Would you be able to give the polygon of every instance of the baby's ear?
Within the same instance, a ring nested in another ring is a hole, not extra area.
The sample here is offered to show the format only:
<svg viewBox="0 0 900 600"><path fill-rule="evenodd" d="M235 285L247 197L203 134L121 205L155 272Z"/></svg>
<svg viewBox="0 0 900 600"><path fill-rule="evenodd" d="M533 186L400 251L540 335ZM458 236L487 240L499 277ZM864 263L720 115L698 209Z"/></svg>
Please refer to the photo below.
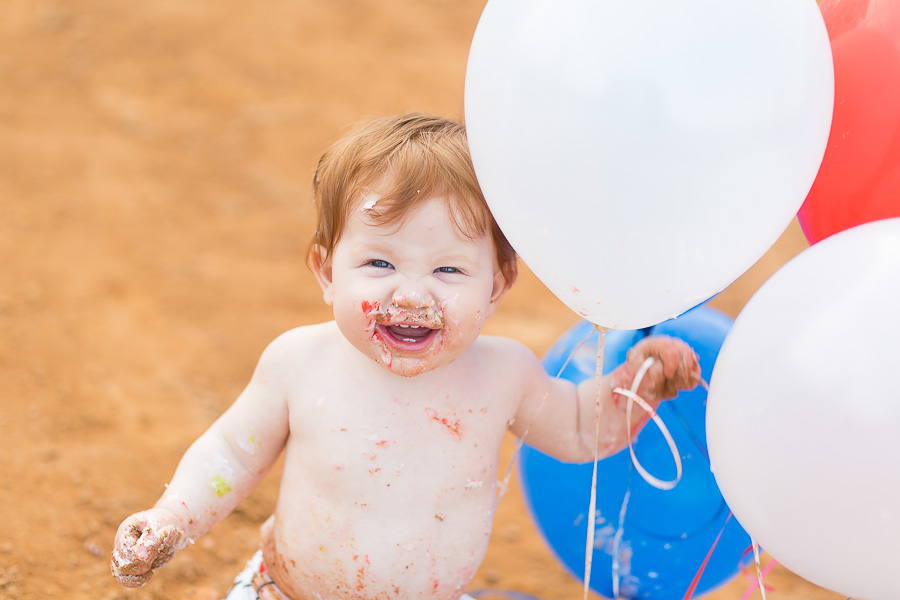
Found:
<svg viewBox="0 0 900 600"><path fill-rule="evenodd" d="M323 291L323 298L326 304L333 305L333 293L332 266L330 260L324 247L315 243L310 249L308 258L311 269L315 277Z"/></svg>
<svg viewBox="0 0 900 600"><path fill-rule="evenodd" d="M510 287L510 285L500 269L495 267L495 273L493 281L493 286L490 301L486 313L486 317L488 318L492 316L498 305L500 300Z"/></svg>

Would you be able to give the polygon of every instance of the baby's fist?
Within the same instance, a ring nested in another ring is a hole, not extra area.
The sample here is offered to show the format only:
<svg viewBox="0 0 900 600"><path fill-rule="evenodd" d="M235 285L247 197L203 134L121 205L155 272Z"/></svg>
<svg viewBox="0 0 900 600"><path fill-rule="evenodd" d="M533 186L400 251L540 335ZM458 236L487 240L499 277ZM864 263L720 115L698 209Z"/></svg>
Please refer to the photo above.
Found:
<svg viewBox="0 0 900 600"><path fill-rule="evenodd" d="M702 381L701 372L696 353L684 342L676 338L665 336L651 336L640 341L628 352L622 375L627 381L620 381L620 386L627 389L631 387L631 383L641 366L650 357L655 360L644 376L637 393L648 401L659 401L673 398L682 390L691 390Z"/></svg>
<svg viewBox="0 0 900 600"><path fill-rule="evenodd" d="M121 524L117 532L111 559L111 571L115 578L125 587L134 588L142 587L150 578L155 570L165 565L177 551L189 543L174 514L162 509L153 509L132 515Z"/></svg>

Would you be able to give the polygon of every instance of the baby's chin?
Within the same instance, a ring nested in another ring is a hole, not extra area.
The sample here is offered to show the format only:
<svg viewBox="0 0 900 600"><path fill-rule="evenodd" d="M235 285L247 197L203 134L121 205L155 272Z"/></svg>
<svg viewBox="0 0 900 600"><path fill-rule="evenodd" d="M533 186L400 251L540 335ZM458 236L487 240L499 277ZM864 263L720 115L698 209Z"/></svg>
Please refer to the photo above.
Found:
<svg viewBox="0 0 900 600"><path fill-rule="evenodd" d="M388 357L382 357L379 361L380 364L392 373L404 377L414 377L428 372L434 370L437 366L434 361L426 358L418 357L405 357L392 356ZM384 359L389 357L389 361Z"/></svg>

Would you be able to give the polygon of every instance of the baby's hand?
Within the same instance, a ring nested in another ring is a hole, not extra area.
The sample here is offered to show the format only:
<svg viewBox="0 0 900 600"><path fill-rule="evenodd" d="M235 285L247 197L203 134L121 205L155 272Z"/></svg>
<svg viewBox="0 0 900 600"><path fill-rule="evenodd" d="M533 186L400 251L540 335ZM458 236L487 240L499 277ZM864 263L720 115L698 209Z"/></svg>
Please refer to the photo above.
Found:
<svg viewBox="0 0 900 600"><path fill-rule="evenodd" d="M614 387L630 388L637 372L649 356L655 360L644 376L636 393L655 407L662 400L674 398L680 391L693 389L701 380L701 372L696 353L685 343L678 339L666 336L652 336L642 340L629 350L625 363L616 372L614 378Z"/></svg>
<svg viewBox="0 0 900 600"><path fill-rule="evenodd" d="M155 570L165 565L177 551L189 543L178 523L178 518L168 510L155 508L129 516L118 528L111 559L111 572L124 587L135 588L142 587L150 578Z"/></svg>

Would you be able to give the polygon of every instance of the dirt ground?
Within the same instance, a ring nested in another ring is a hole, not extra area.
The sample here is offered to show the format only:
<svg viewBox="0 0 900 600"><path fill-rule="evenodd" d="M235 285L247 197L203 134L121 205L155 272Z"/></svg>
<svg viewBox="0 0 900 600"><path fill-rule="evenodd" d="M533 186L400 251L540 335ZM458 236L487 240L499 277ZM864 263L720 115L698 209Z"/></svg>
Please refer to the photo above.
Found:
<svg viewBox="0 0 900 600"><path fill-rule="evenodd" d="M271 0L261 3L235 1L6 0L0 20L0 426L0 598L37 600L219 598L258 542L257 528L273 508L278 476L274 471L238 510L137 592L122 589L108 574L108 552L119 520L155 502L184 449L233 399L245 384L263 347L281 331L330 318L303 257L311 228L310 175L318 154L354 121L413 109L461 118L466 51L485 0ZM512 589L550 600L581 598L581 584L563 570L538 536L515 482L499 509L488 555L473 585ZM526 270L487 330L516 338L541 354L577 319ZM807 245L795 223L762 262L712 303L733 317L767 276ZM832 600L839 597L806 583L779 567L767 580L776 590L769 596L781 600ZM738 599L748 583L742 576L707 598Z"/></svg>

